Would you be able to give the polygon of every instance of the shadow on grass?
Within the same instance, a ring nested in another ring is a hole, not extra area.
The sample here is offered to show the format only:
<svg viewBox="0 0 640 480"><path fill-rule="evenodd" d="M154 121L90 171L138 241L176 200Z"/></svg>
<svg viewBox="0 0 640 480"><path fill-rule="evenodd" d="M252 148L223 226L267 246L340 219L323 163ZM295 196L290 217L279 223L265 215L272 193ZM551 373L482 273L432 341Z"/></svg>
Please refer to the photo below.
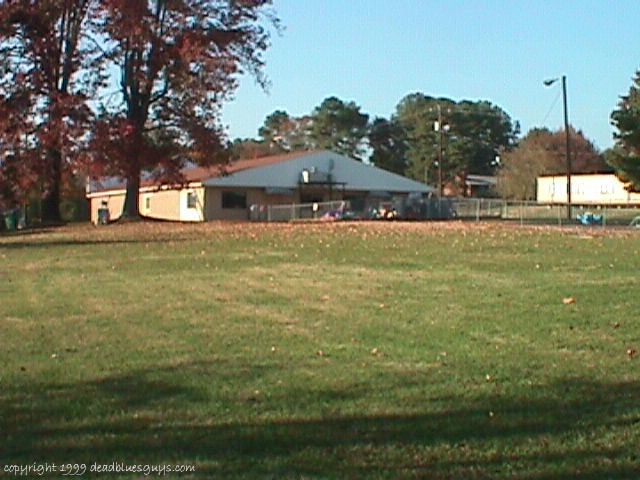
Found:
<svg viewBox="0 0 640 480"><path fill-rule="evenodd" d="M84 223L38 226L10 232L0 231L0 249L13 249L41 247L132 244L147 243L167 243L187 241L191 241L199 237L192 232L203 224L199 222L185 222L156 219L144 217L144 220L138 221L113 222L109 225L99 227L89 223ZM229 222L231 226L238 222Z"/></svg>
<svg viewBox="0 0 640 480"><path fill-rule="evenodd" d="M176 236L162 238L114 238L98 237L91 239L84 238L82 239L44 239L40 241L23 239L0 243L0 250L5 249L17 249L51 247L56 247L99 246L108 246L132 244L169 243L174 243L193 240L193 238L183 238Z"/></svg>
<svg viewBox="0 0 640 480"><path fill-rule="evenodd" d="M146 371L79 384L24 384L17 387L6 386L0 395L1 465L40 462L159 464L178 463L196 465L199 478L424 478L613 479L638 478L640 460L636 443L640 437L640 382L606 384L580 379L567 380L544 388L534 394L516 398L504 395L449 400L447 408L430 406L427 400L422 412L407 414L328 415L316 418L288 418L282 415L255 415L255 422L233 422L225 417L224 398L188 383L188 373L202 374L207 367L187 366L185 373L175 369ZM365 395L365 391L331 392L298 392L301 397L313 395L316 402L335 403ZM300 398L269 398L271 412L279 403L294 405ZM243 398L247 409L255 409L260 399ZM403 410L389 405L390 412ZM234 373L219 371L221 376Z"/></svg>
<svg viewBox="0 0 640 480"><path fill-rule="evenodd" d="M17 249L51 247L106 246L133 244L170 244L195 240L194 236L184 235L168 232L164 234L147 235L143 234L137 235L128 235L117 232L101 231L97 230L95 236L87 233L75 235L68 235L57 238L51 235L52 231L34 232L29 231L21 232L13 232L7 235L0 235L0 240L5 239L0 245L0 249Z"/></svg>

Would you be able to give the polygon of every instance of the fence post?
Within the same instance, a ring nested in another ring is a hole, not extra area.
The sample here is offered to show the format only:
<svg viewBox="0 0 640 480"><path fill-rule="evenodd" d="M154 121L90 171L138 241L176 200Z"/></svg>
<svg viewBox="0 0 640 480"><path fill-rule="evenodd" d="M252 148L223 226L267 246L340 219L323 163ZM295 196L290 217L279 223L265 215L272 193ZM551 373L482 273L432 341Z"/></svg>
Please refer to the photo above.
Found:
<svg viewBox="0 0 640 480"><path fill-rule="evenodd" d="M520 225L523 226L524 206L524 201L520 203L520 209L519 207L520 213Z"/></svg>
<svg viewBox="0 0 640 480"><path fill-rule="evenodd" d="M561 209L560 207L556 205L556 209L558 221L558 225L561 226L562 226L562 218Z"/></svg>
<svg viewBox="0 0 640 480"><path fill-rule="evenodd" d="M480 218L480 199L476 199L476 221L479 222Z"/></svg>

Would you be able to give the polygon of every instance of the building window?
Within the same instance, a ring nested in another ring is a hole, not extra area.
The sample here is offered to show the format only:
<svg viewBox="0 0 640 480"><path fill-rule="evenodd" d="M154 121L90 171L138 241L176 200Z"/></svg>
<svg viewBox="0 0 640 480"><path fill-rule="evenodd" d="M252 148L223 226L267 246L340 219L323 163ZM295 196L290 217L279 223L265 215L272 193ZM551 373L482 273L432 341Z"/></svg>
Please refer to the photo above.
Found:
<svg viewBox="0 0 640 480"><path fill-rule="evenodd" d="M149 211L151 209L151 205L150 201L151 199L150 197L146 197L145 200L145 207L146 211Z"/></svg>
<svg viewBox="0 0 640 480"><path fill-rule="evenodd" d="M197 207L197 196L195 192L187 192L187 208L192 209L198 208Z"/></svg>
<svg viewBox="0 0 640 480"><path fill-rule="evenodd" d="M222 192L222 209L247 209L247 202L246 193L242 192Z"/></svg>

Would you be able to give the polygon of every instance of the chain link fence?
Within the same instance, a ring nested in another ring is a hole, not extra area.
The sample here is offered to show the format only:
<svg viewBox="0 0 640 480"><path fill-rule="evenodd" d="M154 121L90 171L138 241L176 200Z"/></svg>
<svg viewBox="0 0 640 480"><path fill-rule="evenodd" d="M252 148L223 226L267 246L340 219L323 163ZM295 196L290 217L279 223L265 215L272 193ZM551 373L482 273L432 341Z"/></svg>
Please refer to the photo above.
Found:
<svg viewBox="0 0 640 480"><path fill-rule="evenodd" d="M522 224L559 225L584 225L605 227L622 226L640 227L640 205L606 205L572 206L569 216L567 206L562 204L542 204L535 202L523 202L507 201L500 199L466 198L464 199L446 199L447 215L435 215L427 209L426 213L405 208L398 212L398 216L393 218L417 220L444 219L454 219L468 221L493 221L516 222ZM374 218L366 214L357 215L352 212L348 201L332 201L312 203L277 205L252 205L249 210L249 218L253 221L282 222L312 220L329 220L359 218Z"/></svg>
<svg viewBox="0 0 640 480"><path fill-rule="evenodd" d="M589 205L571 206L570 215L566 204L542 204L535 202L516 202L497 199L481 199L458 199L453 201L457 219L476 221L487 220L497 220L517 222L524 224L589 225L606 226L635 226L640 225L640 205Z"/></svg>
<svg viewBox="0 0 640 480"><path fill-rule="evenodd" d="M249 212L250 221L282 222L306 220L331 220L341 218L350 210L350 205L348 201L332 201L330 202L322 202L298 204L274 205L251 205Z"/></svg>

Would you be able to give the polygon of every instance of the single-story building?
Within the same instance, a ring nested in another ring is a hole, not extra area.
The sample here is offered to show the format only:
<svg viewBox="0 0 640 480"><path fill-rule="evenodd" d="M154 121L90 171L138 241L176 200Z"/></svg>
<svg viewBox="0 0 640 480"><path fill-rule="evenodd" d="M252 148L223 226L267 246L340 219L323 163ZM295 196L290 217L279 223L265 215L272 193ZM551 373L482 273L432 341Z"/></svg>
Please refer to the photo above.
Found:
<svg viewBox="0 0 640 480"><path fill-rule="evenodd" d="M464 192L458 192L462 197L487 198L497 197L498 195L496 191L497 181L497 176L469 174L462 177L457 177L457 181L464 184Z"/></svg>
<svg viewBox="0 0 640 480"><path fill-rule="evenodd" d="M238 161L223 166L189 168L183 171L185 183L177 186L158 185L149 180L143 180L140 190L139 205L142 214L151 218L181 221L238 220L249 218L251 208L256 206L304 204L334 201L349 201L354 210L364 210L382 199L394 199L405 198L410 195L429 195L435 192L434 188L402 176L330 151L305 151ZM98 209L108 209L110 219L116 219L121 213L125 196L125 188L122 182L106 181L101 183L93 182L87 194L91 207L91 221L98 223Z"/></svg>
<svg viewBox="0 0 640 480"><path fill-rule="evenodd" d="M571 174L571 203L578 205L640 205L640 194L628 192L625 188L625 184L618 179L615 174L609 173L605 174ZM548 176L541 176L537 178L537 203L562 204L567 202L567 175L550 175Z"/></svg>

